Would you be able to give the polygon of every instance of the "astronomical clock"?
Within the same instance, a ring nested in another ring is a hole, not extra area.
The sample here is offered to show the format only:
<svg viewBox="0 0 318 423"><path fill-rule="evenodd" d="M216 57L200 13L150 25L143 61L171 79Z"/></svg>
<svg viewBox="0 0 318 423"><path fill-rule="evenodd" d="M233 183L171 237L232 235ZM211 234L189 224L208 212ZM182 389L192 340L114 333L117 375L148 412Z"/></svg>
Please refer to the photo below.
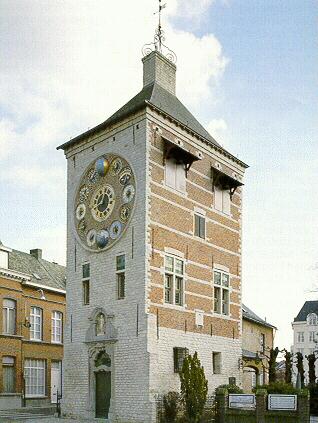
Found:
<svg viewBox="0 0 318 423"><path fill-rule="evenodd" d="M83 246L92 251L103 251L109 248L121 237L128 225L131 217L135 201L136 186L135 185L135 178L131 167L125 159L117 155L108 154L100 157L92 163L83 174L75 196L74 213L74 220L76 232Z"/></svg>

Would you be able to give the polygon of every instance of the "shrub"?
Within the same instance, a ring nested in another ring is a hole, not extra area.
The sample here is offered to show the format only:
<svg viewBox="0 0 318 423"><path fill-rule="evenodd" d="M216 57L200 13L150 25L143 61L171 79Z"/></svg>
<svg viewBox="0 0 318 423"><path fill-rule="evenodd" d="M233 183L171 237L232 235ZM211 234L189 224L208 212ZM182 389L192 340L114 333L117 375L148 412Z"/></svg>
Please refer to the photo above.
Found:
<svg viewBox="0 0 318 423"><path fill-rule="evenodd" d="M217 388L220 388L227 389L228 393L231 394L242 394L243 392L243 391L239 386L230 384L223 384L225 385L221 385Z"/></svg>
<svg viewBox="0 0 318 423"><path fill-rule="evenodd" d="M266 390L268 394L283 394L290 395L299 394L300 390L296 388L294 388L292 384L288 384L283 382L274 382L276 383L271 383L267 385L256 386L253 390L254 394L257 390L258 389L262 389Z"/></svg>
<svg viewBox="0 0 318 423"><path fill-rule="evenodd" d="M163 405L164 422L171 423L175 423L176 421L178 412L180 408L180 397L179 393L175 392L168 392L170 393L164 395L163 400Z"/></svg>
<svg viewBox="0 0 318 423"><path fill-rule="evenodd" d="M182 400L183 400L185 406L186 416L190 423L199 423L206 403L208 390L208 383L205 377L204 370L198 358L197 352L195 352L193 356L189 355L185 357L180 375Z"/></svg>

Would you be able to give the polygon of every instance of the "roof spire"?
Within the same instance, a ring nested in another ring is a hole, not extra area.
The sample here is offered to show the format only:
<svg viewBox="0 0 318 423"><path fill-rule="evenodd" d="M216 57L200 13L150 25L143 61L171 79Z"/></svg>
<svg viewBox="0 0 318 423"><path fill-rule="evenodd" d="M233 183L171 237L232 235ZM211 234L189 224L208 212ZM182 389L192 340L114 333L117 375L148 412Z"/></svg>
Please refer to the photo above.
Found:
<svg viewBox="0 0 318 423"><path fill-rule="evenodd" d="M164 44L165 38L164 32L161 23L162 11L167 5L166 3L162 4L162 0L158 0L159 6L158 11L153 14L158 14L158 26L155 31L154 42L152 43L145 44L143 48L143 56L146 56L154 50L159 52L165 56L169 60L174 63L176 63L177 58L175 53L171 50Z"/></svg>

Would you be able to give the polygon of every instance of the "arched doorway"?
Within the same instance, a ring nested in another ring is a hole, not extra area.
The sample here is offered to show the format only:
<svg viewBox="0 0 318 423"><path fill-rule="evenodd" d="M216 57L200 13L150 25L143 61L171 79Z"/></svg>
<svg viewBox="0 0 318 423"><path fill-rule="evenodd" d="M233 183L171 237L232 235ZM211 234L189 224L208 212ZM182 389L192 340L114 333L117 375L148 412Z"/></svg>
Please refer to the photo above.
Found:
<svg viewBox="0 0 318 423"><path fill-rule="evenodd" d="M111 397L111 359L104 349L97 354L97 355L94 361L95 387L95 416L98 418L108 418L109 411L110 407Z"/></svg>

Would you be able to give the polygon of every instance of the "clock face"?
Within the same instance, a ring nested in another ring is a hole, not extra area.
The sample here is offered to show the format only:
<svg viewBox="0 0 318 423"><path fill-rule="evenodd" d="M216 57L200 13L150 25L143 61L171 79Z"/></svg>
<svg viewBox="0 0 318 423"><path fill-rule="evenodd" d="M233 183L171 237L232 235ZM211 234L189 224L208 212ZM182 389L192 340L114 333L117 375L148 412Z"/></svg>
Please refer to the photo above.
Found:
<svg viewBox="0 0 318 423"><path fill-rule="evenodd" d="M135 195L136 191L134 175L130 166L126 160L117 155L107 154L94 161L88 168L83 175L76 193L74 207L74 220L76 232L82 244L88 249L92 251L102 251L109 248L121 237L128 225L130 220L135 201Z"/></svg>

